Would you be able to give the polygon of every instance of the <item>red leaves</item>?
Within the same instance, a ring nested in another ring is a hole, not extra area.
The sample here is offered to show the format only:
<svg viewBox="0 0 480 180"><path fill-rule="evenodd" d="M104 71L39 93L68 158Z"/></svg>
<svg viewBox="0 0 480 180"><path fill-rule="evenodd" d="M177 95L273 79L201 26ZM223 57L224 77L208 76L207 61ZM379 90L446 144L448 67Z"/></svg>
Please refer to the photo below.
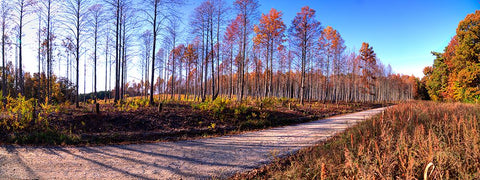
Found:
<svg viewBox="0 0 480 180"><path fill-rule="evenodd" d="M237 39L240 32L239 30L239 26L241 22L241 17L238 15L235 20L231 22L229 26L227 27L226 32L224 37L227 42L233 44L233 42Z"/></svg>

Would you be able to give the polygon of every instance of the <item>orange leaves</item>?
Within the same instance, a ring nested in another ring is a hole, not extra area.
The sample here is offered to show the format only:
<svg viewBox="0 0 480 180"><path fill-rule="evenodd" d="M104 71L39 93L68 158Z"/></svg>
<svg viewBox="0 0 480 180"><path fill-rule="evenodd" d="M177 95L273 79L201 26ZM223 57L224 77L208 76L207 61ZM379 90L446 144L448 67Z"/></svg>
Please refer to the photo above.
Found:
<svg viewBox="0 0 480 180"><path fill-rule="evenodd" d="M373 50L373 47L369 46L369 44L364 42L363 41L360 51L360 57L361 63L360 67L362 70L362 81L365 88L364 90L373 95L374 95L374 85L372 81L376 78L374 73L376 69L376 55Z"/></svg>
<svg viewBox="0 0 480 180"><path fill-rule="evenodd" d="M376 55L373 50L373 47L369 46L369 43L363 42L360 51L360 55L362 60L368 64L376 64Z"/></svg>
<svg viewBox="0 0 480 180"><path fill-rule="evenodd" d="M283 34L286 28L286 27L282 19L282 17L283 13L273 8L272 8L268 14L262 14L262 16L260 20L260 23L254 27L254 31L257 35L254 38L254 43L257 44L264 44L268 45L273 42L275 41L280 42L284 42L285 40L283 39L284 35Z"/></svg>
<svg viewBox="0 0 480 180"><path fill-rule="evenodd" d="M315 11L307 6L304 6L298 14L294 18L290 27L290 31L292 38L294 44L302 49L302 51L308 51L307 49L314 46L316 38L317 38L319 33L321 33L321 23L315 19ZM301 56L306 55L306 52L303 52Z"/></svg>
<svg viewBox="0 0 480 180"><path fill-rule="evenodd" d="M179 45L172 50L174 54L177 58L182 58L184 54L185 50L185 46L182 44Z"/></svg>
<svg viewBox="0 0 480 180"><path fill-rule="evenodd" d="M345 49L344 41L342 37L340 35L338 31L329 26L327 26L321 33L321 35L318 40L318 50L327 56L332 56L342 54Z"/></svg>
<svg viewBox="0 0 480 180"><path fill-rule="evenodd" d="M451 40L446 48L445 48L443 56L445 57L445 63L450 69L453 68L453 58L455 55L455 50L458 45L458 43L457 36L454 36Z"/></svg>
<svg viewBox="0 0 480 180"><path fill-rule="evenodd" d="M186 62L189 64L195 63L194 62L198 57L197 51L196 50L193 44L189 44L186 49L184 54Z"/></svg>

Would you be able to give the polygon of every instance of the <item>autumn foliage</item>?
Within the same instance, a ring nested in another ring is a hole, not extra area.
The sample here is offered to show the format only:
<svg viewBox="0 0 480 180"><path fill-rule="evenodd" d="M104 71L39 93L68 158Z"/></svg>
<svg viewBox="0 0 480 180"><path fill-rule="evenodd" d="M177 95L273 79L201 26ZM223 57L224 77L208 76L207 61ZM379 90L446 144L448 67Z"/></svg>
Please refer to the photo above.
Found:
<svg viewBox="0 0 480 180"><path fill-rule="evenodd" d="M273 72L273 59L274 53L276 49L280 49L284 46L281 44L285 41L284 36L284 32L286 28L285 24L283 23L282 16L283 14L275 9L272 8L268 14L262 14L259 24L254 26L254 30L256 34L253 40L255 45L265 47L265 53L266 72L267 80L265 84L265 96L269 96L272 90Z"/></svg>
<svg viewBox="0 0 480 180"><path fill-rule="evenodd" d="M432 67L425 67L424 72L425 76L423 80L425 83L430 97L434 100L444 100L470 102L480 102L480 47L480 11L476 11L475 13L467 15L467 17L459 23L456 34L445 48L443 53L433 52L431 53L436 57Z"/></svg>

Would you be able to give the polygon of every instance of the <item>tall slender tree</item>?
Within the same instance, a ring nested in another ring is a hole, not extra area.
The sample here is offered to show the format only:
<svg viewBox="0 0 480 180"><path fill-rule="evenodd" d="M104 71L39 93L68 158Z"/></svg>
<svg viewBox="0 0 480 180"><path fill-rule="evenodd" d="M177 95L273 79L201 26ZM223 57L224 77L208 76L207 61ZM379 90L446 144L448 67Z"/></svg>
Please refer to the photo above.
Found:
<svg viewBox="0 0 480 180"><path fill-rule="evenodd" d="M94 51L93 55L94 65L94 103L97 103L97 66L98 52L97 54L99 43L99 34L101 30L102 32L104 17L104 13L103 6L100 4L96 4L94 5L93 5L88 8L88 12L90 16L89 25L90 26L92 31L93 31Z"/></svg>
<svg viewBox="0 0 480 180"><path fill-rule="evenodd" d="M214 16L214 18L216 26L216 46L215 44L216 49L216 53L217 73L217 91L214 95L213 99L215 99L218 95L220 91L220 82L221 84L220 75L220 63L221 59L220 58L222 53L220 51L220 37L222 26L224 23L228 15L228 11L230 8L225 4L227 3L223 0L214 0L213 3L215 7Z"/></svg>
<svg viewBox="0 0 480 180"><path fill-rule="evenodd" d="M153 36L151 30L147 30L142 33L141 38L143 43L142 46L143 54L142 52L143 60L141 61L142 69L142 78L143 86L145 87L143 93L146 97L148 95L148 91L150 87L149 80L149 70L150 72L149 64L151 56Z"/></svg>
<svg viewBox="0 0 480 180"><path fill-rule="evenodd" d="M368 95L366 101L371 101L375 99L375 85L374 81L376 78L375 74L377 62L376 64L376 55L371 46L367 43L363 42L360 51L360 58L361 62L359 66L359 69L360 67L362 73L361 80L363 87L362 91Z"/></svg>
<svg viewBox="0 0 480 180"><path fill-rule="evenodd" d="M238 12L238 16L240 17L240 24L242 37L241 39L240 62L240 66L238 71L239 73L239 82L240 82L237 99L241 102L244 96L245 80L245 71L247 59L247 54L246 56L247 48L247 44L248 44L247 40L252 28L252 22L256 17L259 6L260 6L258 0L237 0L233 3L235 8Z"/></svg>
<svg viewBox="0 0 480 180"><path fill-rule="evenodd" d="M224 36L226 49L228 49L228 61L230 70L229 79L230 77L229 84L229 99L230 97L231 99L234 92L233 75L234 77L233 69L233 65L235 60L234 57L234 47L236 42L237 44L240 34L239 24L240 22L240 16L237 16L228 26L227 28Z"/></svg>
<svg viewBox="0 0 480 180"><path fill-rule="evenodd" d="M175 98L174 97L175 90L175 81L176 77L175 76L177 72L176 71L176 65L178 57L176 55L179 53L175 53L175 49L177 48L177 44L179 36L179 20L170 20L170 26L167 27L167 35L165 38L165 43L169 45L172 48L170 52L170 63L171 67L170 71L172 72L171 77L171 99Z"/></svg>
<svg viewBox="0 0 480 180"><path fill-rule="evenodd" d="M76 63L76 96L75 101L76 107L80 107L79 102L79 73L80 65L79 67L81 53L80 50L82 45L84 41L84 34L86 30L87 20L88 4L88 0L68 0L64 2L65 14L63 18L65 19L65 27L68 33L73 36L73 43L75 50L74 54Z"/></svg>
<svg viewBox="0 0 480 180"><path fill-rule="evenodd" d="M51 91L51 80L52 74L53 52L53 43L55 39L54 30L55 29L54 16L58 13L56 13L58 5L56 1L54 0L41 0L41 8L43 13L42 17L45 25L44 34L45 32L45 37L42 43L42 48L44 48L44 51L46 55L45 62L46 60L46 72L47 76L46 81L46 90L47 94L46 97L50 97Z"/></svg>
<svg viewBox="0 0 480 180"><path fill-rule="evenodd" d="M333 80L337 80L339 76L339 62L341 58L340 56L345 51L344 41L341 37L337 30L333 29L331 26L327 26L321 33L321 35L318 40L318 48L319 52L323 55L325 65L325 69L326 77L324 82L325 96L327 98L331 97L330 91L330 78L332 68L334 72L334 76ZM332 93L336 96L336 91ZM333 100L332 97L328 100ZM335 91L336 86L335 84L334 91Z"/></svg>
<svg viewBox="0 0 480 180"><path fill-rule="evenodd" d="M282 12L277 11L276 9L272 8L268 14L262 14L259 25L255 25L254 31L256 32L256 36L254 38L254 43L258 45L259 44L263 45L266 49L266 56L265 60L266 64L265 96L269 96L272 91L273 75L273 56L275 49L279 49L282 44L281 43L285 41L284 38L285 25L282 19Z"/></svg>
<svg viewBox="0 0 480 180"><path fill-rule="evenodd" d="M17 19L17 35L16 44L18 47L18 63L19 61L18 73L19 81L18 79L19 93L23 93L24 86L23 69L23 41L22 43L23 35L23 30L25 23L24 17L33 10L29 8L31 8L35 3L35 1L31 0L16 0L15 3L14 8Z"/></svg>
<svg viewBox="0 0 480 180"><path fill-rule="evenodd" d="M120 48L121 38L120 40L121 34L121 15L122 15L121 11L124 5L124 1L122 0L107 0L106 3L108 3L112 9L113 13L112 15L114 20L115 32L114 30L115 38L114 48L115 50L115 75L114 96L114 103L117 103L120 99L120 57L121 53Z"/></svg>
<svg viewBox="0 0 480 180"><path fill-rule="evenodd" d="M1 1L0 8L0 16L1 41L1 45L2 55L1 53L2 61L2 92L3 96L9 95L8 94L7 89L7 85L6 66L5 67L6 60L6 50L9 42L8 39L8 28L9 21L12 15L12 10L10 4L7 3L7 1Z"/></svg>
<svg viewBox="0 0 480 180"><path fill-rule="evenodd" d="M306 65L308 60L307 58L308 53L310 53L315 42L314 41L318 36L321 29L320 22L315 19L315 10L314 10L307 6L304 6L301 10L293 19L292 24L290 31L293 39L294 44L299 47L301 64L300 87L300 100L303 105L305 97L305 89Z"/></svg>
<svg viewBox="0 0 480 180"><path fill-rule="evenodd" d="M192 71L192 66L195 62L195 61L198 57L194 44L189 44L187 46L184 54L186 63L186 88L185 99L188 99L188 97L190 94L190 83L193 72Z"/></svg>
<svg viewBox="0 0 480 180"><path fill-rule="evenodd" d="M161 26L165 19L170 18L178 15L173 13L176 7L184 4L184 0L145 0L146 7L144 11L147 16L147 21L152 28L153 37L152 48L151 75L151 79L150 84L154 84L155 70L155 61L157 49L157 40ZM152 85L150 88L150 104L153 105L154 103L153 95L154 93L154 86ZM172 19L176 19L175 17Z"/></svg>

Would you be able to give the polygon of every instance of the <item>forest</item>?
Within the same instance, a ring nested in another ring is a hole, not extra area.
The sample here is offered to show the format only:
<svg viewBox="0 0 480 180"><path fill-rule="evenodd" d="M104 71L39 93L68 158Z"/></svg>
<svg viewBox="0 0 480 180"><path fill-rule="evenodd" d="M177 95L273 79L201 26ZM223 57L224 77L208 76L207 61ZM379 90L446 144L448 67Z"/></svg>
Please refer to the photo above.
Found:
<svg viewBox="0 0 480 180"><path fill-rule="evenodd" d="M272 9L267 15L258 12L259 2L254 0L235 1L232 6L221 0L205 1L193 10L188 22L181 22L179 11L187 2L183 1L120 1L110 0L104 1L82 0L57 1L53 0L38 1L28 0L9 1L3 0L1 10L2 88L3 96L16 97L20 95L44 102L47 98L50 103L72 102L78 107L80 101L113 98L117 103L126 97L139 96L149 97L149 103L154 104L153 96L158 93L173 98L174 94L191 95L196 100L204 101L208 98L214 100L220 96L242 100L247 97L261 98L268 97L296 98L302 102L316 100L325 101L368 102L406 100L414 97L419 80L412 76L394 74L390 66L382 64L369 44L363 43L359 52L347 49L339 32L330 26L324 26L315 18L315 11L307 6L301 9L288 27L282 19L282 12ZM92 94L80 96L80 84L86 85L87 74L92 75ZM81 65L88 64L94 66L82 73L84 82L79 81ZM37 34L37 40L24 38L26 29ZM36 66L39 71L26 73L23 69L27 66ZM23 49L25 43L38 45L38 49ZM25 59L25 53L36 53L37 59ZM104 79L104 84L98 84L98 79ZM188 24L188 28L182 29L183 23ZM189 36L182 36L182 32L188 32ZM99 96L98 89L105 91Z"/></svg>
<svg viewBox="0 0 480 180"><path fill-rule="evenodd" d="M217 128L224 129L223 133L238 129L262 128L289 124L346 112L356 111L381 104L403 101L420 97L421 80L413 76L395 74L390 66L381 63L372 46L365 42L358 51L346 47L340 32L318 21L315 10L307 6L302 7L290 23L284 21L282 12L272 8L267 14L259 13L259 0L237 0L230 4L223 0L205 0L192 10L185 22L180 10L190 2L174 0L145 0L139 1L117 0L69 0L65 1L49 0L22 0L12 1L2 0L0 8L1 57L2 61L1 80L2 138L5 142L50 144L73 143L92 143L87 137L93 133L135 132L141 134L146 129L130 127L130 124L150 122L145 128L156 133L162 129L171 134L175 129L190 128L187 134L198 128L218 134ZM107 138L106 143L129 140ZM87 82L92 84L92 91L86 90ZM189 120L193 118L198 124L193 126ZM96 126L105 128L99 132L95 131ZM27 72L23 69L38 69L33 72ZM126 138L141 140L134 135ZM273 116L276 112L280 112L280 117ZM151 140L159 135L152 135ZM93 143L100 143L97 138Z"/></svg>

